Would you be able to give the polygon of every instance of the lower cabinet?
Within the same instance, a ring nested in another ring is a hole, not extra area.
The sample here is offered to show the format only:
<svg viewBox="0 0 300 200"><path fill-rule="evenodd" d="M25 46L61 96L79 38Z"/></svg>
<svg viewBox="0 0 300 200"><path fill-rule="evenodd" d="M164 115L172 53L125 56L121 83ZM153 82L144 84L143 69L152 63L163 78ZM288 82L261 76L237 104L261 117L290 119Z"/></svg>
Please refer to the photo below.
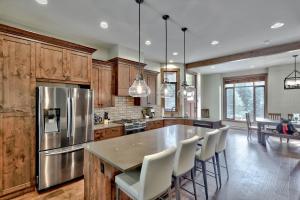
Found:
<svg viewBox="0 0 300 200"><path fill-rule="evenodd" d="M154 121L150 121L146 123L146 127L145 129L146 131L149 130L160 128L162 128L164 125L164 121L162 120L158 120Z"/></svg>
<svg viewBox="0 0 300 200"><path fill-rule="evenodd" d="M186 120L182 119L165 119L164 122L164 126L168 126L175 125L179 124L184 125L184 121Z"/></svg>
<svg viewBox="0 0 300 200"><path fill-rule="evenodd" d="M116 137L118 137L122 136L124 131L123 130L123 126L119 126L119 127L108 128L95 130L94 133L94 140L96 141L108 139Z"/></svg>
<svg viewBox="0 0 300 200"><path fill-rule="evenodd" d="M0 116L0 184L0 196L6 196L2 199L9 199L14 196L18 196L26 191L34 190L35 180L35 119L33 115L25 113L2 113Z"/></svg>

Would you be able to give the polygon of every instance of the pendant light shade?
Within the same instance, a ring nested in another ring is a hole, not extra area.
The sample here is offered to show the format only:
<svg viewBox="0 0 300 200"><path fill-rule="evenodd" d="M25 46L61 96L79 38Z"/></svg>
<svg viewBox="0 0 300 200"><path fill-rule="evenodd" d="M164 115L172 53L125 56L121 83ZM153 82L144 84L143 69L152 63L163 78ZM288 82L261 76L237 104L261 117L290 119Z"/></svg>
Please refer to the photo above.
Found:
<svg viewBox="0 0 300 200"><path fill-rule="evenodd" d="M161 98L168 98L173 97L175 96L174 92L175 93L174 89L168 81L167 73L165 73L164 74L160 89L160 94ZM167 59L168 53L168 36L167 21L169 18L169 16L167 15L165 15L162 17L165 22L165 62L166 72L168 71L168 57Z"/></svg>
<svg viewBox="0 0 300 200"><path fill-rule="evenodd" d="M143 1L144 0L136 0L139 6L139 64L138 69L139 69L135 79L133 83L129 89L129 95L133 97L148 97L146 96L150 95L151 91L147 84L143 78L143 76L141 72L140 57L141 50L140 46L140 37L141 29L140 31L141 25L140 6Z"/></svg>
<svg viewBox="0 0 300 200"><path fill-rule="evenodd" d="M297 64L297 59L298 55L296 55L292 56L294 57L294 71L287 76L284 80L284 89L300 89L300 72L296 70L298 69L296 68Z"/></svg>
<svg viewBox="0 0 300 200"><path fill-rule="evenodd" d="M188 101L193 101L195 100L194 96L195 97L196 90L194 86L188 85L186 79L186 66L185 49L185 42L186 44L185 38L185 34L187 30L187 29L185 26L182 30L184 34L184 64L183 62L184 68L184 81L182 82L180 90L178 91L178 95L179 95Z"/></svg>

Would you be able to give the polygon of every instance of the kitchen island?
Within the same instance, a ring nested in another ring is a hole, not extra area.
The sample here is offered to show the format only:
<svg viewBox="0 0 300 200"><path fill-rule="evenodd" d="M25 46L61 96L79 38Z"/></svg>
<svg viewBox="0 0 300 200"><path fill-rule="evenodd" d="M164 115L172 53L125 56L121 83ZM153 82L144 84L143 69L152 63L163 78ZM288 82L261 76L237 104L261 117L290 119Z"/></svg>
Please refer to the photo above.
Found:
<svg viewBox="0 0 300 200"><path fill-rule="evenodd" d="M140 167L142 164L144 156L160 152L171 147L176 147L180 141L190 138L197 134L202 139L207 131L212 131L212 129L183 125L173 125L170 126L138 133L96 142L92 142L86 145L84 159L84 193L85 199L111 200L115 199L115 191L114 178L117 174L131 170ZM129 199L126 195L122 193L120 199Z"/></svg>

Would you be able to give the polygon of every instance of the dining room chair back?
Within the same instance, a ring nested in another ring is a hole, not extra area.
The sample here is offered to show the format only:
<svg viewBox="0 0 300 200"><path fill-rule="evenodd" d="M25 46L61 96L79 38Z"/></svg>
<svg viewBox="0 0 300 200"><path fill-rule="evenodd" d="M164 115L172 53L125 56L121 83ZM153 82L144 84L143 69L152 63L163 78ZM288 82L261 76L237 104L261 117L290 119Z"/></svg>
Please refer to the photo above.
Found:
<svg viewBox="0 0 300 200"><path fill-rule="evenodd" d="M224 151L226 147L226 140L228 132L228 131L230 127L231 126L227 125L226 126L219 129L221 133L220 136L219 140L216 146L216 152L218 153Z"/></svg>
<svg viewBox="0 0 300 200"><path fill-rule="evenodd" d="M281 113L268 113L268 115L269 119L274 120L280 120L281 118Z"/></svg>
<svg viewBox="0 0 300 200"><path fill-rule="evenodd" d="M148 199L152 199L163 193L168 190L171 186L173 168L175 155L176 153L176 148L171 148L152 155L145 156L143 162L140 177L140 186L139 199L144 200Z"/></svg>
<svg viewBox="0 0 300 200"><path fill-rule="evenodd" d="M199 136L195 136L191 138L181 141L177 149L174 162L174 168L173 175L175 176L179 176L191 170L194 166L195 160L195 156L197 144L200 138Z"/></svg>

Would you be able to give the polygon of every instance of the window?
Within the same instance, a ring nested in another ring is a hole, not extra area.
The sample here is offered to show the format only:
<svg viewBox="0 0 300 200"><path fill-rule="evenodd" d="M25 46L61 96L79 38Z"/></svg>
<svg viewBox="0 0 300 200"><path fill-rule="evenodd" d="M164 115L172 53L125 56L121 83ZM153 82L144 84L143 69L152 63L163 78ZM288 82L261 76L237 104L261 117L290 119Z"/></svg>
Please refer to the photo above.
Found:
<svg viewBox="0 0 300 200"><path fill-rule="evenodd" d="M167 78L169 86L170 84L171 91L168 92L172 92L174 94L173 97L169 98L166 98L162 99L162 105L164 108L165 112L177 112L178 110L178 103L179 99L177 97L177 93L179 86L179 69L168 69L168 71L162 70L162 82Z"/></svg>
<svg viewBox="0 0 300 200"><path fill-rule="evenodd" d="M264 118L265 114L265 96L266 90L265 92L266 75L258 75L254 76L227 78L224 79L224 118L232 120L239 120L241 121L246 120L245 115L246 113L250 113L250 119Z"/></svg>

